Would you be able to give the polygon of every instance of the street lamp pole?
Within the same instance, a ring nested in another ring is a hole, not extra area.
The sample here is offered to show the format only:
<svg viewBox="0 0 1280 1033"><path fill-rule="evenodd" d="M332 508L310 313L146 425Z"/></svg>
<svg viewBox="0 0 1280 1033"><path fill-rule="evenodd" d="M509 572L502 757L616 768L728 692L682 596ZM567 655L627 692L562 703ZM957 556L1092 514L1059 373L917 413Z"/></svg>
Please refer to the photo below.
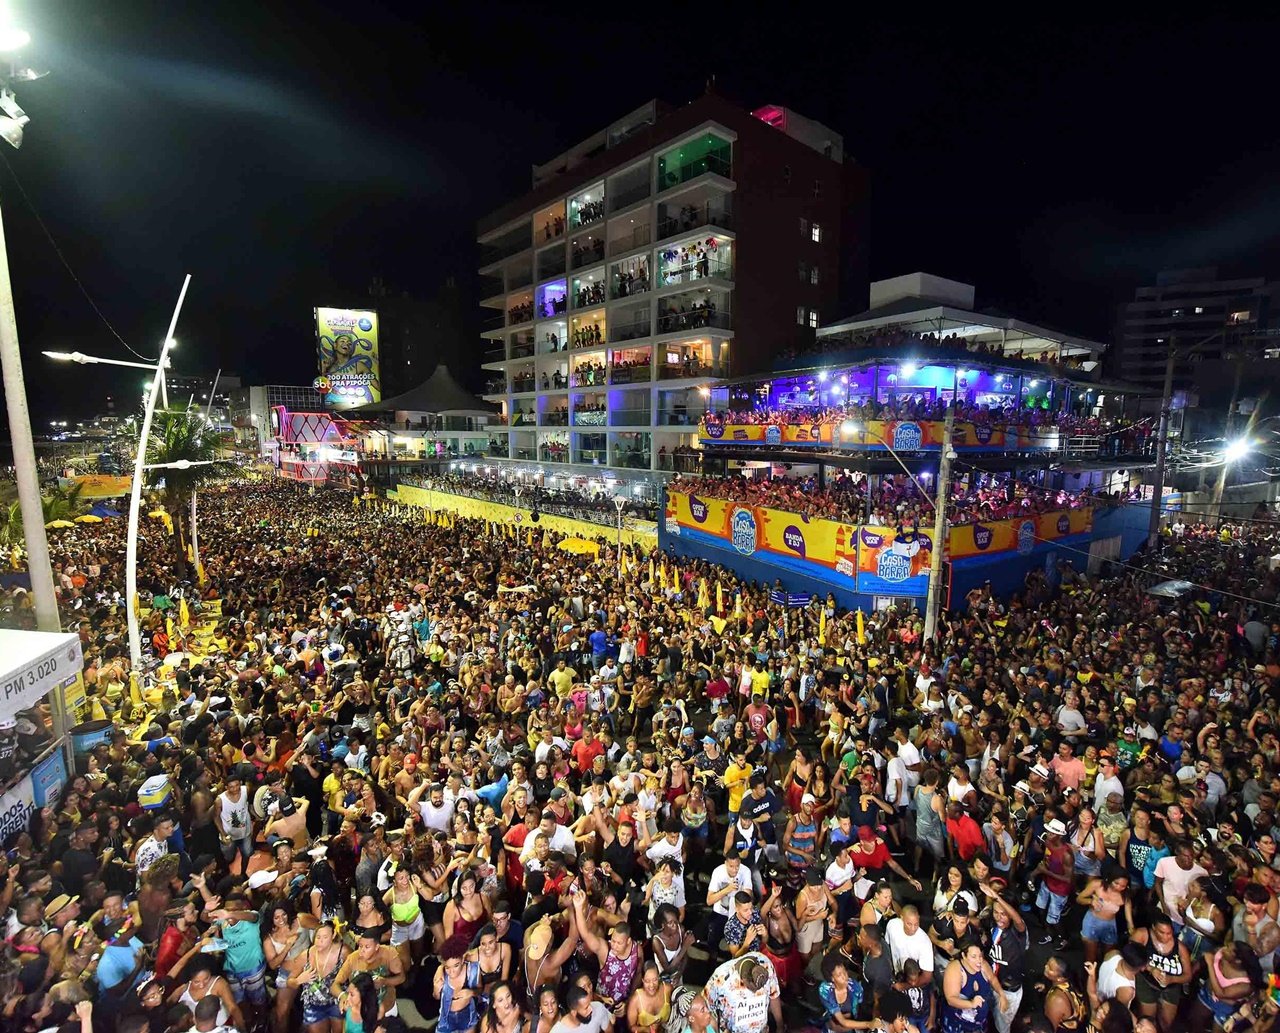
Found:
<svg viewBox="0 0 1280 1033"><path fill-rule="evenodd" d="M954 454L952 444L955 416L955 404L948 404L945 417L943 441L937 481L937 495L934 503L935 517L928 583L924 632L924 641L931 641L935 635L941 606L942 572L943 553L947 543L948 530L946 517L951 465Z"/></svg>
<svg viewBox="0 0 1280 1033"><path fill-rule="evenodd" d="M613 500L617 514L617 577L621 582L622 574L622 545L623 513L626 503L625 497L621 496L616 496Z"/></svg>
<svg viewBox="0 0 1280 1033"><path fill-rule="evenodd" d="M126 559L126 611L131 662L134 669L140 667L142 656L141 635L137 609L137 544L143 482L146 465L146 454L152 422L168 353L175 343L173 335L192 276L186 274L158 360L152 382L146 398L131 490Z"/></svg>

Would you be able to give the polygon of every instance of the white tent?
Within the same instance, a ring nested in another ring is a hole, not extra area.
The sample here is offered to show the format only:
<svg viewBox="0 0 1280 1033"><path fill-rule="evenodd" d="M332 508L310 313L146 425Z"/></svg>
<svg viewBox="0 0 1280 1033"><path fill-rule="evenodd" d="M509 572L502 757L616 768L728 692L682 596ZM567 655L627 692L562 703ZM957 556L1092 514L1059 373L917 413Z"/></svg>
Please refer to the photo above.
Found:
<svg viewBox="0 0 1280 1033"><path fill-rule="evenodd" d="M82 669L82 651L79 636L71 633L46 633L0 629L0 720L12 718L17 712L34 706L57 685L75 676Z"/></svg>

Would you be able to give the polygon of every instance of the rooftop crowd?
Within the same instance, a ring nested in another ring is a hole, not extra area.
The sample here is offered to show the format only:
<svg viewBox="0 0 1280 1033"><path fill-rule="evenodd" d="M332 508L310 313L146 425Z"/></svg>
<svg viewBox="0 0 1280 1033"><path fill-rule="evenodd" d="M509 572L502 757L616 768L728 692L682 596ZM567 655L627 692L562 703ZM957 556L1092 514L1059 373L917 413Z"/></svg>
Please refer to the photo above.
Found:
<svg viewBox="0 0 1280 1033"><path fill-rule="evenodd" d="M162 615L185 579L154 521L140 550L147 649L174 677L154 685L152 659L133 700L121 603L125 542L120 521L69 528L52 543L64 615L79 622L91 712L113 729L81 762L61 798L10 838L0 865L7 940L0 952L2 1028L67 1033L249 1030L396 1033L430 1015L441 1033L760 1033L808 1030L982 1031L1270 1029L1276 1013L1267 986L1280 942L1276 800L1280 799L1276 534L1261 524L1215 532L1184 525L1163 545L1167 570L1200 586L1178 600L1155 599L1135 568L1089 578L1066 564L1037 572L1007 601L977 588L947 612L930 642L913 608L846 613L828 599L785 610L767 590L705 563L639 554L572 555L530 530L353 504L348 494L243 484L200 494L204 588L186 586L194 623L216 622L198 651ZM27 593L3 589L6 622L30 627ZM0 724L1 760L14 731Z"/></svg>
<svg viewBox="0 0 1280 1033"><path fill-rule="evenodd" d="M603 490L595 491L566 484L560 487L521 483L518 495L515 484L476 473L458 471L428 479L404 482L519 508L534 509L543 512L610 526L616 525L617 513L614 501L615 495ZM623 519L632 517L652 521L657 519L655 502L646 498L633 496L628 498Z"/></svg>
<svg viewBox="0 0 1280 1033"><path fill-rule="evenodd" d="M984 356L1040 362L1076 369L1087 357L1082 355L1063 357L1059 351L1032 351L1028 348L952 334L918 333L899 327L884 327L870 332L817 336L811 347L804 349L792 349L781 356L787 359L799 359L817 355L855 350L889 350L910 349L926 353L931 350L965 351Z"/></svg>

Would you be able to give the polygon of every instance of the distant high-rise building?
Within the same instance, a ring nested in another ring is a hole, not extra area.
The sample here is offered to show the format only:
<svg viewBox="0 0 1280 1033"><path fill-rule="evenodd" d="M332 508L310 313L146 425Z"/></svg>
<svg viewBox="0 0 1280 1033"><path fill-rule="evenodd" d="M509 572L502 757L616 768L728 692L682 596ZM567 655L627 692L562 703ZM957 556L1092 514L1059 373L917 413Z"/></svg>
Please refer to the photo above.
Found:
<svg viewBox="0 0 1280 1033"><path fill-rule="evenodd" d="M1161 389L1170 349L1184 349L1213 337L1211 342L1174 362L1174 391L1194 390L1196 364L1221 359L1229 352L1264 348L1262 333L1276 316L1277 291L1280 286L1261 278L1219 279L1217 267L1164 271L1158 273L1155 286L1137 288L1134 300L1120 307L1114 350L1109 354L1110 374L1123 381Z"/></svg>
<svg viewBox="0 0 1280 1033"><path fill-rule="evenodd" d="M480 221L481 305L496 311L484 331L489 398L501 404L509 424L490 443L493 457L553 464L560 478L592 477L592 468L670 473L694 444L698 419L706 409L707 381L767 368L779 352L812 345L816 328L842 304L865 300L865 170L846 159L839 134L782 106L770 105L749 112L711 92L676 110L653 100L547 163L533 168L532 190Z"/></svg>

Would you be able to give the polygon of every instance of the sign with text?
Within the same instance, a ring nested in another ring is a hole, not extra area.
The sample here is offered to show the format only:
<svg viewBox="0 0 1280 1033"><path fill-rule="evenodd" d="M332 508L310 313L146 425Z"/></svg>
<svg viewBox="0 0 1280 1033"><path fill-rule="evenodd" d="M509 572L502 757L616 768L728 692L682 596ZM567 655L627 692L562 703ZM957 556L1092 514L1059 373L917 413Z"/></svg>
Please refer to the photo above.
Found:
<svg viewBox="0 0 1280 1033"><path fill-rule="evenodd" d="M12 717L20 711L34 706L52 689L80 671L82 666L81 642L77 634L31 632L0 629L0 654L5 664L0 670L0 719Z"/></svg>

